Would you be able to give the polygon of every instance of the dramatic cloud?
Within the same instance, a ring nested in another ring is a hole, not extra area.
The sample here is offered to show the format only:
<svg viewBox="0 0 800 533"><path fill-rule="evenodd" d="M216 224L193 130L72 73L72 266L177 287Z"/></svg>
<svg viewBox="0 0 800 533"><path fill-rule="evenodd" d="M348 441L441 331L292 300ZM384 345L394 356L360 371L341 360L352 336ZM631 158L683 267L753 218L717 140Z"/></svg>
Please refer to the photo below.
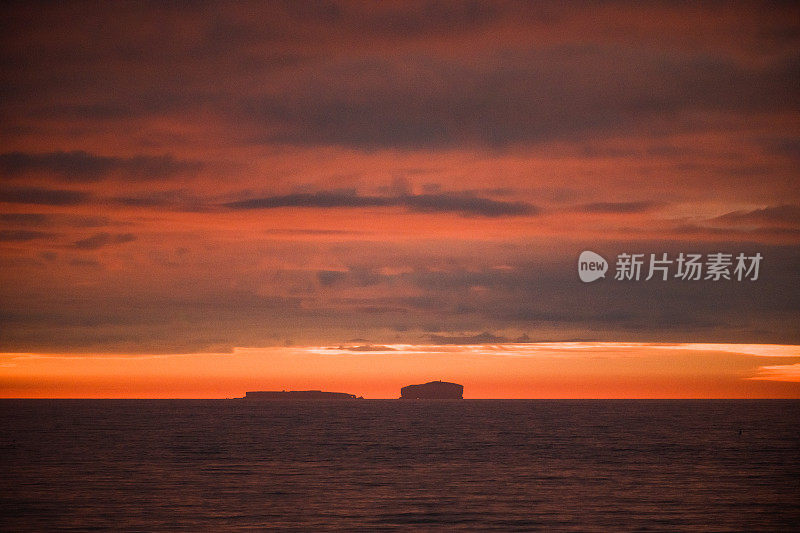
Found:
<svg viewBox="0 0 800 533"><path fill-rule="evenodd" d="M5 242L21 242L50 237L54 234L51 233L38 231L24 230L0 230L0 241Z"/></svg>
<svg viewBox="0 0 800 533"><path fill-rule="evenodd" d="M257 198L226 203L224 207L232 209L271 209L287 207L320 208L402 207L416 212L447 213L455 213L465 216L480 216L491 217L532 215L537 213L537 208L524 202L513 202L493 200L488 198L456 193L446 194L410 194L390 197L378 196L365 196L354 193L323 192L303 193Z"/></svg>
<svg viewBox="0 0 800 533"><path fill-rule="evenodd" d="M72 190L40 188L38 187L2 187L0 190L0 202L26 204L51 205L75 205L83 203L89 200L91 195L85 192Z"/></svg>
<svg viewBox="0 0 800 533"><path fill-rule="evenodd" d="M431 343L445 345L461 345L482 344L501 343L508 342L508 339L503 337L494 335L488 332L484 332L476 335L448 336L438 335L427 335Z"/></svg>
<svg viewBox="0 0 800 533"><path fill-rule="evenodd" d="M40 173L56 176L66 181L79 182L91 182L117 175L123 178L138 180L154 180L168 178L176 175L196 172L202 165L197 162L179 161L170 155L156 156L138 156L129 158L100 156L81 151L36 154L19 152L0 153L0 176L15 178Z"/></svg>
<svg viewBox="0 0 800 533"><path fill-rule="evenodd" d="M591 213L603 213L618 214L639 213L651 210L659 206L656 202L645 201L643 202L599 202L582 205L581 210Z"/></svg>
<svg viewBox="0 0 800 533"><path fill-rule="evenodd" d="M0 221L9 225L27 227L42 227L62 225L79 228L84 227L96 227L109 225L112 218L105 216L79 215L57 214L31 213L0 213Z"/></svg>
<svg viewBox="0 0 800 533"><path fill-rule="evenodd" d="M652 131L663 121L698 113L798 111L800 99L793 88L800 83L800 61L797 56L765 66L747 66L720 56L698 57L590 46L568 46L520 54L499 54L475 58L470 64L415 58L393 63L375 59L331 66L299 79L291 92L257 98L242 111L249 117L262 119L263 141L308 144L334 144L373 149L382 147L433 148L476 145L497 148L556 140L583 140L592 134L611 135L637 127ZM355 94L347 80L365 79L365 86ZM707 127L698 121L692 128ZM416 82L408 83L409 72Z"/></svg>
<svg viewBox="0 0 800 533"><path fill-rule="evenodd" d="M13 3L4 6L0 50L0 348L9 351L156 353L287 344L338 345L348 338L365 347L434 342L443 345L552 340L798 343L800 202L797 169L800 132L800 6L790 3L673 4L669 3L465 1L217 3L195 6L179 3ZM761 253L764 259L758 282L615 281L615 255L622 253ZM577 256L589 249L609 260L607 278L583 284L576 274Z"/></svg>
<svg viewBox="0 0 800 533"><path fill-rule="evenodd" d="M50 219L49 215L37 213L2 213L0 216L0 221L13 225L26 226L40 226L47 225Z"/></svg>

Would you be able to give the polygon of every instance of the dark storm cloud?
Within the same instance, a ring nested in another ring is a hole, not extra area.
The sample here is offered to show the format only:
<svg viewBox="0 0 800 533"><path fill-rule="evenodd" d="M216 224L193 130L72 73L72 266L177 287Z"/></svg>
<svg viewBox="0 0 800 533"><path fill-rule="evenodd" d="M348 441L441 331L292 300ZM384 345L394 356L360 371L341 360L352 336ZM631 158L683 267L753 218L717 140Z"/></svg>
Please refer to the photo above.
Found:
<svg viewBox="0 0 800 533"><path fill-rule="evenodd" d="M737 224L750 224L754 223L767 224L783 224L800 225L800 206L794 205L781 205L779 206L772 206L748 211L744 210L731 212L716 218L715 221Z"/></svg>
<svg viewBox="0 0 800 533"><path fill-rule="evenodd" d="M498 269L451 265L444 271L429 269L383 276L395 289L388 291L352 291L361 282L347 275L335 284L304 293L304 298L264 296L252 291L233 290L203 273L175 284L154 278L155 291L132 291L130 272L107 272L116 282L100 286L66 286L56 291L34 285L21 290L0 284L0 349L85 352L102 347L104 352L159 353L173 350L206 349L210 346L269 346L290 336L298 342L319 342L319 329L340 335L333 343L347 335L375 338L376 343L421 342L467 344L517 341L521 332L528 332L530 341L596 340L619 341L800 343L795 325L800 303L793 288L800 263L797 247L757 247L745 250L740 242L724 245L725 251L761 252L765 258L758 282L614 281L611 277L589 284L579 282L575 269L580 246L565 258L509 262L509 268ZM628 242L608 243L609 249L596 249L612 263L615 251L644 252L663 249L664 242L641 243L635 251ZM389 246L369 245L374 264L359 269L376 273L386 264L397 265ZM671 253L719 251L718 247L703 249L695 242L672 243ZM101 268L101 264L73 259L78 267ZM282 331L279 338L264 330L263 323ZM390 338L383 333L387 327L395 331ZM179 291L166 296L161 288ZM471 290L479 283L483 290ZM317 299L324 293L325 304Z"/></svg>
<svg viewBox="0 0 800 533"><path fill-rule="evenodd" d="M227 203L223 206L233 209L269 209L287 207L322 208L333 208L382 207L389 207L397 205L397 200L388 197L366 196L360 196L354 193L324 192L302 193L256 198Z"/></svg>
<svg viewBox="0 0 800 533"><path fill-rule="evenodd" d="M261 324L282 324L288 315L292 321L303 317L298 309L299 299L267 297L247 292L204 288L191 294L166 296L162 294L147 293L103 287L65 287L63 291L49 292L31 300L29 296L11 292L0 285L0 291L5 296L0 303L0 350L24 351L20 347L42 352L155 353L185 353L197 351L229 350L233 346L259 346L277 342L260 327L256 333L243 325L242 318ZM77 258L68 262L77 269L99 269L103 266L95 259Z"/></svg>
<svg viewBox="0 0 800 533"><path fill-rule="evenodd" d="M40 173L57 176L67 182L88 182L97 181L115 175L134 180L152 180L169 178L181 174L191 174L200 169L201 164L197 162L181 161L170 155L156 156L146 156L142 155L128 158L102 156L81 151L60 152L40 153L12 152L0 154L0 175L11 178Z"/></svg>
<svg viewBox="0 0 800 533"><path fill-rule="evenodd" d="M331 286L338 282L343 280L347 277L347 273L340 271L323 270L317 272L318 280L322 286Z"/></svg>
<svg viewBox="0 0 800 533"><path fill-rule="evenodd" d="M502 343L509 342L509 339L504 337L495 335L487 332L474 335L449 336L443 335L431 334L427 336L429 341L435 344L446 345L460 345L483 344Z"/></svg>
<svg viewBox="0 0 800 533"><path fill-rule="evenodd" d="M61 225L78 228L87 227L98 227L108 225L112 223L110 217L102 216L80 215L54 214L32 213L0 213L0 221L12 226L25 227L45 227Z"/></svg>
<svg viewBox="0 0 800 533"><path fill-rule="evenodd" d="M35 187L4 187L0 189L0 202L26 204L49 205L76 205L88 202L92 196L89 193L81 191L58 189L51 189Z"/></svg>
<svg viewBox="0 0 800 533"><path fill-rule="evenodd" d="M768 152L792 159L796 161L800 161L800 139L792 138L783 138L779 139L772 139L761 142Z"/></svg>
<svg viewBox="0 0 800 533"><path fill-rule="evenodd" d="M136 240L136 236L129 233L112 235L112 234L103 232L105 233L99 233L87 238L76 241L73 245L74 248L85 250L95 250L109 245L126 243Z"/></svg>
<svg viewBox="0 0 800 533"><path fill-rule="evenodd" d="M50 218L47 214L27 213L2 213L0 216L0 221L14 225L34 227L48 225Z"/></svg>
<svg viewBox="0 0 800 533"><path fill-rule="evenodd" d="M45 238L53 236L53 233L29 230L0 230L0 241L5 242L21 242Z"/></svg>
<svg viewBox="0 0 800 533"><path fill-rule="evenodd" d="M380 274L380 259L372 266L360 266L393 290L422 294L424 302L417 302L408 297L338 297L364 285L348 271L336 272L322 289L340 317L399 325L399 331L407 332L434 329L441 338L425 337L429 342L467 344L503 342L518 338L519 332L552 331L546 340L570 340L575 333L584 339L713 342L800 342L789 318L800 312L800 299L792 288L800 260L796 248L737 243L637 242L635 249L627 242L608 243L609 250L595 248L610 261L611 271L604 280L587 284L578 279L576 266L581 247L576 246L573 257L552 261L508 262L503 269L450 266L445 268L420 268L392 275ZM647 262L640 281L614 281L614 254L624 252L646 254L667 252L673 260L680 252L706 254L715 252L760 254L764 257L758 281L707 281L689 282L675 279L646 281ZM477 331L497 332L487 335L473 335Z"/></svg>
<svg viewBox="0 0 800 533"><path fill-rule="evenodd" d="M535 206L524 202L499 201L488 198L456 193L424 194L411 194L395 196L370 196L353 193L327 192L323 191L312 193L299 193L250 199L226 203L224 207L237 210L260 209L271 209L287 207L320 208L402 207L414 212L439 213L456 213L462 216L477 216L492 217L534 215L539 211Z"/></svg>
<svg viewBox="0 0 800 533"><path fill-rule="evenodd" d="M799 109L800 60L795 56L764 67L744 66L724 57L680 55L641 50L594 47L562 47L514 55L504 54L478 59L472 64L423 58L406 59L406 64L374 60L330 66L299 82L292 92L254 99L245 109L249 120L261 118L263 126L271 131L260 140L304 144L337 144L365 148L398 147L409 148L481 145L497 148L553 140L584 140L587 135L645 128L654 131L658 122L686 113L707 112L776 112ZM361 80L361 86L354 93L352 80Z"/></svg>
<svg viewBox="0 0 800 533"><path fill-rule="evenodd" d="M500 201L474 196L441 193L443 194L424 194L403 196L399 199L412 210L422 212L454 212L466 216L474 215L490 217L533 215L538 214L538 209L533 205L523 202Z"/></svg>
<svg viewBox="0 0 800 533"><path fill-rule="evenodd" d="M638 129L661 135L691 125L686 116L697 113L751 113L798 111L800 67L797 51L796 9L770 4L758 35L751 35L752 6L730 5L732 16L712 35L704 35L699 50L675 40L658 45L658 35L682 36L681 19L694 23L699 16L664 3L625 7L633 16L599 24L596 34L573 33L601 10L620 9L615 3L564 6L557 3L427 2L373 6L343 2L325 3L273 3L230 7L196 13L187 6L154 4L146 9L112 4L95 9L87 21L74 6L9 10L6 35L0 43L6 110L17 119L85 121L97 127L126 127L130 117L160 119L210 115L241 132L241 140L302 145L344 145L363 149L477 146L498 148L554 140L583 140L588 136ZM96 180L112 171L137 179L195 171L197 163L165 156L113 157L80 152L11 153L0 164L8 173L45 169L71 180ZM765 53L761 61L743 61L734 53L749 47ZM672 29L653 22L668 13ZM743 31L753 42L737 43Z"/></svg>
<svg viewBox="0 0 800 533"><path fill-rule="evenodd" d="M317 277L321 285L325 286L340 285L344 285L356 287L367 287L376 285L380 283L392 280L393 277L381 273L377 270L373 268L360 266L351 266L345 271L337 271L323 270L317 272Z"/></svg>
<svg viewBox="0 0 800 533"><path fill-rule="evenodd" d="M601 202L585 204L580 207L581 211L592 213L623 214L643 213L652 210L661 205L655 202L644 201L638 202Z"/></svg>

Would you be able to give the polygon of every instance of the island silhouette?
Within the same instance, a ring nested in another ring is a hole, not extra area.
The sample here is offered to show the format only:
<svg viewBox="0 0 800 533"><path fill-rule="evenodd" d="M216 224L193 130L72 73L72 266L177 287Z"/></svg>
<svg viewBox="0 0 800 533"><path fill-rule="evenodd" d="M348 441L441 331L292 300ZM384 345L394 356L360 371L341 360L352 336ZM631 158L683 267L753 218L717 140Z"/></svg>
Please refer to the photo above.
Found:
<svg viewBox="0 0 800 533"><path fill-rule="evenodd" d="M247 391L242 399L251 400L346 400L363 399L363 397L348 393L338 392L330 392L319 390L283 390L281 391ZM463 399L463 385L455 383L439 381L426 382L428 383L410 385L402 387L400 399Z"/></svg>
<svg viewBox="0 0 800 533"><path fill-rule="evenodd" d="M463 385L448 382L438 381L433 381L423 384L409 385L401 388L401 394L400 399L463 399Z"/></svg>
<svg viewBox="0 0 800 533"><path fill-rule="evenodd" d="M364 399L353 394L338 392L327 392L319 390L289 391L250 391L246 392L244 399L253 400L339 400Z"/></svg>

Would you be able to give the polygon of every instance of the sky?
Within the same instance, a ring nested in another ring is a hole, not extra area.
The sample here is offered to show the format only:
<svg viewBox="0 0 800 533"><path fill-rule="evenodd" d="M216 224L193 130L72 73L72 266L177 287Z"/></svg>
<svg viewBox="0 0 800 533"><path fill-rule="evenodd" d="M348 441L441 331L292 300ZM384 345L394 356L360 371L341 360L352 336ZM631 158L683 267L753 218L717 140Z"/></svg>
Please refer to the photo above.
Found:
<svg viewBox="0 0 800 533"><path fill-rule="evenodd" d="M800 179L800 7L791 2L676 3L672 2L283 2L3 3L0 24L0 397L229 397L260 389L336 389L376 398L393 398L409 380L462 380L467 397L800 397ZM584 283L578 276L578 257L587 249L607 260L606 277ZM623 254L643 254L641 279L615 279ZM705 269L698 280L677 277L680 255L698 254ZM713 254L730 254L729 279L706 279ZM738 257L759 257L758 271L735 271ZM664 258L669 270L646 279L654 259Z"/></svg>

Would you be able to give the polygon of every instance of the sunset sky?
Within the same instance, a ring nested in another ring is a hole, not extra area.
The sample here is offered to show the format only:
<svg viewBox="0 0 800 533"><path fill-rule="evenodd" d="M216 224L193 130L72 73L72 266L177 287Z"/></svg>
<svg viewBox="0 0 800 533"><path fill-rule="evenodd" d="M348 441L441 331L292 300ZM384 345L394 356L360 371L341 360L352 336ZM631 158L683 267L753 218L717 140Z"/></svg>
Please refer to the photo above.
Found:
<svg viewBox="0 0 800 533"><path fill-rule="evenodd" d="M800 7L793 3L553 2L287 2L4 3L0 36L0 397L234 397L258 389L323 389L393 399L402 385L439 379L463 383L470 398L800 397ZM617 256L641 254L762 255L758 279L695 279L614 280ZM597 252L610 263L606 278L585 284L578 277L577 258L584 249Z"/></svg>

